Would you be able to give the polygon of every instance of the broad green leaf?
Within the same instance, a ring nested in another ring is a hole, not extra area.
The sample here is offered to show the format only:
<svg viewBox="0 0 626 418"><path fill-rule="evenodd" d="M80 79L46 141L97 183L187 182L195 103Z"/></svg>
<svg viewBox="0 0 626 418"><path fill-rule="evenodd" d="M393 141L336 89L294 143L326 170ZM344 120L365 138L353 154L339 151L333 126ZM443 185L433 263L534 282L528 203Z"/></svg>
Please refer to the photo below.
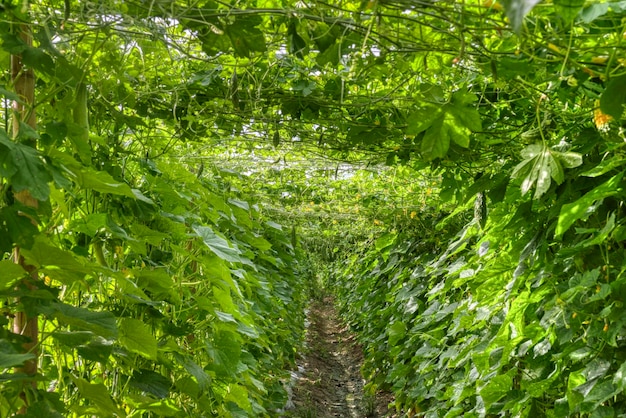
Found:
<svg viewBox="0 0 626 418"><path fill-rule="evenodd" d="M27 361L35 359L35 355L30 353L22 354L14 353L10 353L0 352L0 370L6 369L14 367L21 366Z"/></svg>
<svg viewBox="0 0 626 418"><path fill-rule="evenodd" d="M56 393L50 393L41 400L29 404L26 414L21 417L26 418L62 418L67 417L67 411L64 407L55 397ZM54 398L53 402L49 401Z"/></svg>
<svg viewBox="0 0 626 418"><path fill-rule="evenodd" d="M606 160L605 160L600 163L595 167L580 174L583 176L592 177L597 177L607 173L611 171L616 168L620 167L626 164L626 160L622 157L616 156Z"/></svg>
<svg viewBox="0 0 626 418"><path fill-rule="evenodd" d="M136 272L137 282L138 285L141 289L146 290L158 297L168 294L172 288L174 284L171 273L169 273L165 268L158 268L151 270L141 270Z"/></svg>
<svg viewBox="0 0 626 418"><path fill-rule="evenodd" d="M434 122L440 118L442 113L442 107L427 106L425 107L421 107L411 113L407 118L407 128L405 133L408 135L416 135L424 131L432 126Z"/></svg>
<svg viewBox="0 0 626 418"><path fill-rule="evenodd" d="M237 384L232 384L228 386L227 395L225 400L233 402L239 406L240 408L249 413L252 413L252 408L249 397L248 390L245 386Z"/></svg>
<svg viewBox="0 0 626 418"><path fill-rule="evenodd" d="M604 15L608 12L611 3L598 3L592 4L584 9L581 13L581 18L582 22L587 24Z"/></svg>
<svg viewBox="0 0 626 418"><path fill-rule="evenodd" d="M451 102L455 107L462 108L466 108L466 106L473 103L477 101L477 95L465 89L460 89L452 94L451 98Z"/></svg>
<svg viewBox="0 0 626 418"><path fill-rule="evenodd" d="M484 401L487 408L488 408L494 403L501 399L505 396L511 391L512 387L512 378L507 375L498 375L490 379L484 387L480 390L480 394Z"/></svg>
<svg viewBox="0 0 626 418"><path fill-rule="evenodd" d="M605 2L601 3L597 2L591 4L583 10L580 14L582 22L586 23L590 23L600 17L606 15L609 11L613 11L615 13L623 13L626 9L626 1L619 1L615 2Z"/></svg>
<svg viewBox="0 0 626 418"><path fill-rule="evenodd" d="M621 172L584 195L574 202L563 205L561 208L555 232L555 239L561 237L569 228L576 221L584 217L588 209L595 201L619 194L623 191L621 184L621 180L625 172Z"/></svg>
<svg viewBox="0 0 626 418"><path fill-rule="evenodd" d="M375 247L377 251L381 251L386 248L387 248L392 245L395 241L397 237L397 235L393 233L387 233L378 238L375 242Z"/></svg>
<svg viewBox="0 0 626 418"><path fill-rule="evenodd" d="M144 392L154 395L156 398L163 399L168 397L170 393L170 389L173 385L171 381L163 375L147 369L138 369L140 370L135 370L130 380L130 385Z"/></svg>
<svg viewBox="0 0 626 418"><path fill-rule="evenodd" d="M14 245L18 245L23 249L31 248L35 240L39 233L37 226L33 224L32 219L36 219L36 214L32 208L26 208L20 204L13 205L0 208L0 249L4 252L8 253L12 251Z"/></svg>
<svg viewBox="0 0 626 418"><path fill-rule="evenodd" d="M249 244L255 248L260 251L267 251L272 248L272 244L267 240L261 236L250 234L245 235L245 242Z"/></svg>
<svg viewBox="0 0 626 418"><path fill-rule="evenodd" d="M554 4L558 15L563 18L566 23L571 23L576 17L582 9L585 3L585 0L554 0Z"/></svg>
<svg viewBox="0 0 626 418"><path fill-rule="evenodd" d="M574 168L580 166L583 162L582 155L578 153L572 152L563 152L551 151L552 155L557 159L558 159L562 166L566 168Z"/></svg>
<svg viewBox="0 0 626 418"><path fill-rule="evenodd" d="M157 360L157 342L152 333L150 327L139 320L131 318L120 318L119 323L119 343L124 347L130 351L138 354L150 360Z"/></svg>
<svg viewBox="0 0 626 418"><path fill-rule="evenodd" d="M212 286L213 293L215 300L219 305L222 311L226 313L233 315L238 318L240 313L232 299L231 293L229 289L223 289L217 286Z"/></svg>
<svg viewBox="0 0 626 418"><path fill-rule="evenodd" d="M241 354L241 347L236 334L229 331L222 330L218 330L211 341L207 342L207 351L210 361L207 367L222 376L231 376L235 373Z"/></svg>
<svg viewBox="0 0 626 418"><path fill-rule="evenodd" d="M450 143L450 137L448 133L448 127L445 123L445 115L440 115L433 123L426 132L422 140L421 149L422 154L425 160L430 161L445 157L448 151Z"/></svg>
<svg viewBox="0 0 626 418"><path fill-rule="evenodd" d="M27 274L21 265L15 263L9 260L2 260L0 263L0 290L4 290L8 289Z"/></svg>
<svg viewBox="0 0 626 418"><path fill-rule="evenodd" d="M471 107L465 106L460 107L458 104L453 106L451 105L446 107L447 111L451 113L461 126L465 127L471 131L480 131L482 128L482 122L480 114L477 110ZM472 94L472 98L476 96Z"/></svg>
<svg viewBox="0 0 626 418"><path fill-rule="evenodd" d="M623 362L615 373L613 379L613 384L617 386L619 388L618 389L622 390L626 389L626 362Z"/></svg>
<svg viewBox="0 0 626 418"><path fill-rule="evenodd" d="M594 245L601 245L609 236L615 227L615 214L613 211L609 216L604 227L593 236L592 238L585 240L578 244L582 246L587 247Z"/></svg>
<svg viewBox="0 0 626 418"><path fill-rule="evenodd" d="M442 134L447 134L451 141L464 148L468 148L469 147L471 131L465 126L459 123L459 121L451 112L447 112L445 119L445 128L442 132Z"/></svg>
<svg viewBox="0 0 626 418"><path fill-rule="evenodd" d="M7 178L11 177L16 173L18 169L15 163L11 150L12 148L6 143L11 141L9 141L4 130L0 128L0 176Z"/></svg>
<svg viewBox="0 0 626 418"><path fill-rule="evenodd" d="M388 342L390 347L396 346L398 342L405 337L407 329L405 324L401 321L395 321L388 329L388 336L389 334Z"/></svg>
<svg viewBox="0 0 626 418"><path fill-rule="evenodd" d="M584 396L580 392L575 389L578 388L586 382L586 378L581 371L571 371L568 377L567 388L567 398L570 410L576 410L580 403L584 400Z"/></svg>
<svg viewBox="0 0 626 418"><path fill-rule="evenodd" d="M616 395L621 392L610 380L604 380L604 381L596 383L593 387L586 395L580 409L584 413L590 413L594 411L605 402Z"/></svg>
<svg viewBox="0 0 626 418"><path fill-rule="evenodd" d="M241 57L250 57L252 52L266 52L266 46L263 32L255 26L261 22L258 16L250 16L252 17L239 18L232 24L225 28L225 32L230 39L236 54Z"/></svg>
<svg viewBox="0 0 626 418"><path fill-rule="evenodd" d="M58 280L66 284L70 284L74 281L83 279L87 274L95 274L96 266L83 259L79 259L74 253L59 248L50 244L43 239L38 239L30 249L23 249L22 254L28 263L37 267L43 273L54 279Z"/></svg>
<svg viewBox="0 0 626 418"><path fill-rule="evenodd" d="M0 85L0 95L4 96L7 99L11 101L22 101L19 97L15 92L7 90L5 85Z"/></svg>
<svg viewBox="0 0 626 418"><path fill-rule="evenodd" d="M112 313L103 311L94 311L84 308L72 306L64 303L54 303L52 306L52 314L62 323L74 328L91 331L95 334L109 339L116 338L118 333L115 317Z"/></svg>
<svg viewBox="0 0 626 418"><path fill-rule="evenodd" d="M200 391L208 390L211 384L211 379L209 375L204 371L202 367L193 361L190 357L186 357L180 354L176 353L174 355L177 361L182 364L186 371L194 377L199 387Z"/></svg>
<svg viewBox="0 0 626 418"><path fill-rule="evenodd" d="M508 18L514 31L519 34L521 31L522 24L525 17L541 0L501 0Z"/></svg>
<svg viewBox="0 0 626 418"><path fill-rule="evenodd" d="M321 52L317 55L316 60L317 64L323 67L327 64L336 65L338 64L341 57L341 43L337 42L332 45L328 48ZM329 83L325 86L329 87Z"/></svg>
<svg viewBox="0 0 626 418"><path fill-rule="evenodd" d="M150 205L154 205L155 204L153 200L144 195L139 189L133 188L131 191L133 195L137 200L142 201Z"/></svg>
<svg viewBox="0 0 626 418"><path fill-rule="evenodd" d="M83 217L77 219L71 222L70 225L71 230L78 232L83 233L93 238L97 233L106 228L108 221L108 214L102 213L90 213Z"/></svg>
<svg viewBox="0 0 626 418"><path fill-rule="evenodd" d="M597 406L593 411L589 418L612 418L616 416L616 412L613 407L609 406Z"/></svg>
<svg viewBox="0 0 626 418"><path fill-rule="evenodd" d="M97 337L85 344L76 347L77 352L83 359L98 362L102 364L107 364L113 352L113 341L101 337Z"/></svg>
<svg viewBox="0 0 626 418"><path fill-rule="evenodd" d="M126 416L125 412L117 407L109 394L111 392L103 383L93 384L81 378L72 376L71 378L82 396L92 402L98 407L99 415L101 417L124 417Z"/></svg>
<svg viewBox="0 0 626 418"><path fill-rule="evenodd" d="M176 402L171 399L161 399L157 401L149 397L145 396L140 397L135 395L134 398L140 398L128 401L139 411L146 411L160 417L173 417L180 416L181 410L176 407ZM137 400L140 402L132 402Z"/></svg>
<svg viewBox="0 0 626 418"><path fill-rule="evenodd" d="M166 233L152 229L144 225L139 223L135 223L130 226L130 229L133 235L137 240L144 241L154 246L160 246L164 240L170 237L170 235Z"/></svg>
<svg viewBox="0 0 626 418"><path fill-rule="evenodd" d="M81 187L104 193L126 196L135 199L137 199L131 188L125 183L118 182L108 173L104 171L98 171L89 166L85 166L66 153L56 150L51 150L49 153L51 157L62 166L68 178L77 183Z"/></svg>
<svg viewBox="0 0 626 418"><path fill-rule="evenodd" d="M2 171L0 174L10 177L13 188L15 192L26 190L30 192L31 196L38 200L43 201L47 200L50 193L50 189L48 183L53 179L45 167L41 156L37 150L24 144L10 141L4 135L0 135L0 155L5 154L4 158L0 157L0 167Z"/></svg>
<svg viewBox="0 0 626 418"><path fill-rule="evenodd" d="M87 343L93 339L95 335L92 331L58 331L51 334L54 339L64 345L74 348Z"/></svg>
<svg viewBox="0 0 626 418"><path fill-rule="evenodd" d="M511 175L512 178L519 178L523 179L521 186L522 195L526 193L535 185L537 187L533 198L537 199L547 192L551 184L551 179L560 184L564 181L565 177L563 167L573 168L582 164L582 158L579 154L571 152L564 153L552 150L546 144L532 144L523 149L521 153L524 160L515 167Z"/></svg>
<svg viewBox="0 0 626 418"><path fill-rule="evenodd" d="M611 116L616 120L620 120L624 112L624 106L626 103L626 75L621 75L610 80L607 84L605 89L600 98L600 108L602 112Z"/></svg>
<svg viewBox="0 0 626 418"><path fill-rule="evenodd" d="M235 263L242 261L240 257L241 253L239 249L231 245L226 239L221 236L216 234L212 228L207 226L193 225L192 228L210 250L217 256L226 261Z"/></svg>

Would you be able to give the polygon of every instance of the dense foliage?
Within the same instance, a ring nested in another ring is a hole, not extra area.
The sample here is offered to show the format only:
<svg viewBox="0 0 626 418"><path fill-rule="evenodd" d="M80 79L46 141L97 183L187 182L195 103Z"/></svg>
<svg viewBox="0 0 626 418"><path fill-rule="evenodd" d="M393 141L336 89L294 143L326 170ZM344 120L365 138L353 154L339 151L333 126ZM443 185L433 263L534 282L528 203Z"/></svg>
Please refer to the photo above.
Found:
<svg viewBox="0 0 626 418"><path fill-rule="evenodd" d="M7 0L0 2L0 54L4 116L0 124L0 293L4 302L0 340L0 414L34 416L273 416L285 403L284 377L293 365L302 338L305 298L312 282L331 286L345 315L364 343L369 390L392 389L398 411L429 416L619 416L626 413L626 379L624 295L624 111L626 78L624 51L626 3L576 0L437 1L395 0L312 2L281 0L231 1L45 1Z"/></svg>

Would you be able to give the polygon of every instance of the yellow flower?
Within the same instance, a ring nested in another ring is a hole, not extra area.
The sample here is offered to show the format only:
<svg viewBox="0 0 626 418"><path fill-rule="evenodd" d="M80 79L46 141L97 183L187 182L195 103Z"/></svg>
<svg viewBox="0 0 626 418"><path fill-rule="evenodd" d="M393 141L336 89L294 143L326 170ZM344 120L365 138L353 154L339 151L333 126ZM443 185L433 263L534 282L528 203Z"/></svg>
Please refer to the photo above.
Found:
<svg viewBox="0 0 626 418"><path fill-rule="evenodd" d="M594 123L597 129L601 132L605 133L610 130L609 122L613 119L611 115L606 114L601 111L600 106L600 101L596 100L595 104L596 106L593 112L593 117Z"/></svg>

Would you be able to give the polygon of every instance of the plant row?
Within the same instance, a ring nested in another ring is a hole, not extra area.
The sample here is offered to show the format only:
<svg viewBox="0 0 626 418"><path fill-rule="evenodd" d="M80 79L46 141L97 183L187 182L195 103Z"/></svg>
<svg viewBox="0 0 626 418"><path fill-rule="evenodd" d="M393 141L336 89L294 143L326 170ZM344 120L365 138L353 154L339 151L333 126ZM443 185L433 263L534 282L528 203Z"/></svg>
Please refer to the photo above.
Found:
<svg viewBox="0 0 626 418"><path fill-rule="evenodd" d="M0 138L0 155L7 156L0 167L5 200L0 206L0 295L4 304L0 337L0 416L11 416L27 404L26 415L34 417L111 416L145 417L168 416L247 417L268 416L286 403L285 381L303 332L303 282L306 272L298 263L291 232L263 217L256 205L230 189L219 173L191 173L185 164L163 157L157 161L123 154L108 171L99 171L52 147L40 152L5 137ZM23 313L39 327L39 342L27 353L22 348L28 339L13 332L10 323ZM38 210L25 206L12 196L27 183L29 191L41 191ZM19 370L27 361L37 361L37 374L31 375ZM25 262L17 265L9 256L16 244ZM23 269L24 265L37 270L33 275Z"/></svg>
<svg viewBox="0 0 626 418"><path fill-rule="evenodd" d="M609 144L610 152L587 152L584 165L568 173L561 186L549 185L548 195L534 200L520 192L519 182L502 180L511 167L499 167L500 174L488 175L465 189L465 203L449 215L422 213L420 226L388 231L363 245L336 265L336 275L331 279L345 318L357 332L365 350L364 374L372 391L383 389L394 391L398 410L424 417L475 417L498 416L535 417L614 417L626 414L626 335L624 243L626 229L623 206L624 157ZM586 149L606 147L606 142L584 135Z"/></svg>

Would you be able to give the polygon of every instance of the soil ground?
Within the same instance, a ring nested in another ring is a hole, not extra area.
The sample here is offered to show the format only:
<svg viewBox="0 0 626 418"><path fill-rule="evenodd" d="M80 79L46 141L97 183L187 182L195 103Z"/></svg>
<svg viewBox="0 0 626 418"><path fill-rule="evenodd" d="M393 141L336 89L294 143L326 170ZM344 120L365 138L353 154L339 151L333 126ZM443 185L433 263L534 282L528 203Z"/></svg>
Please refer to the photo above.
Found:
<svg viewBox="0 0 626 418"><path fill-rule="evenodd" d="M310 324L307 333L307 348L301 363L300 372L293 388L292 408L286 411L282 417L305 418L371 418L388 416L388 403L392 400L389 395L381 394L380 396L364 395L363 390L364 382L359 371L363 360L362 351L347 328L340 320L334 307L332 298L325 297L321 300L312 302L309 314Z"/></svg>

